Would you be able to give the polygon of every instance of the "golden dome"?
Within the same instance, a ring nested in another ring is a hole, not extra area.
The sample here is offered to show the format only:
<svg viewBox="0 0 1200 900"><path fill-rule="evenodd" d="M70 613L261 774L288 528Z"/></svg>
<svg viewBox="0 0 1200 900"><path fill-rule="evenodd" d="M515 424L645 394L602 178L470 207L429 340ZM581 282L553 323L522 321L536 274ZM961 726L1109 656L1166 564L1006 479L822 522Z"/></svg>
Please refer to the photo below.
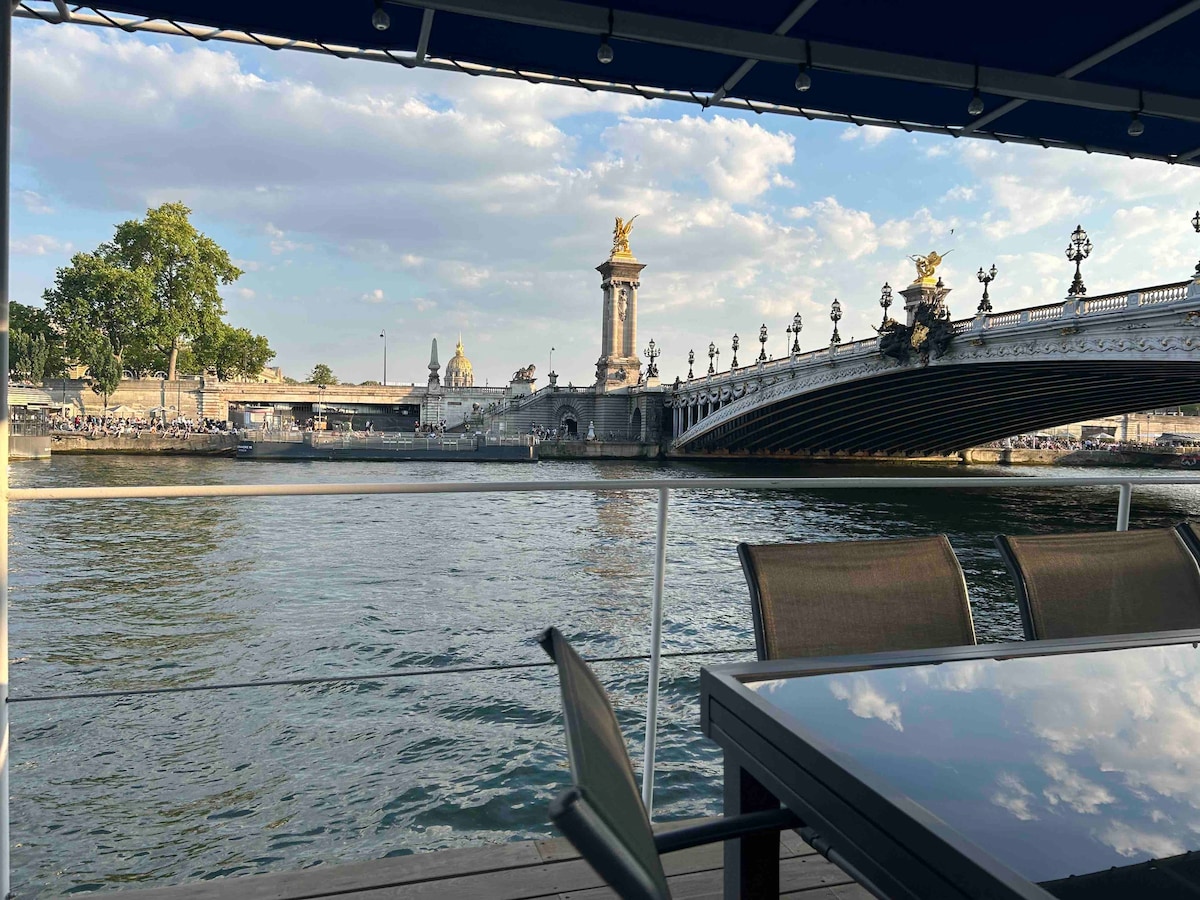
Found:
<svg viewBox="0 0 1200 900"><path fill-rule="evenodd" d="M465 357L460 335L454 357L447 363L445 373L445 385L452 388L473 387L474 381L471 362Z"/></svg>

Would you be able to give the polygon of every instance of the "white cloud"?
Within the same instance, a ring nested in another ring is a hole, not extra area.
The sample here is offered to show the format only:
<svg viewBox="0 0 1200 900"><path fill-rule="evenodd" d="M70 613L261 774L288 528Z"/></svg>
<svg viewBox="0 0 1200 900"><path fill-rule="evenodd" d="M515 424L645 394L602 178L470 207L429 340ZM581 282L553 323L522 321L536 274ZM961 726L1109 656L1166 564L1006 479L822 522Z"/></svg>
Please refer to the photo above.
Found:
<svg viewBox="0 0 1200 900"><path fill-rule="evenodd" d="M54 210L43 196L38 193L31 190L21 190L15 192L16 196L28 212L35 214L52 214Z"/></svg>
<svg viewBox="0 0 1200 900"><path fill-rule="evenodd" d="M1034 798L1033 793L1026 788L1015 774L1009 773L1002 773L997 778L997 788L993 793L991 799L992 803L1006 810L1019 820L1024 821L1036 820L1038 817L1031 808L1031 802Z"/></svg>
<svg viewBox="0 0 1200 900"><path fill-rule="evenodd" d="M73 246L69 241L65 241L53 236L41 234L35 234L13 239L10 243L10 252L15 255L21 255L40 256L56 254L69 255L73 250Z"/></svg>
<svg viewBox="0 0 1200 900"><path fill-rule="evenodd" d="M243 287L239 287L236 292L239 297L244 300L252 300L256 295L254 290Z"/></svg>
<svg viewBox="0 0 1200 900"><path fill-rule="evenodd" d="M862 126L849 126L841 133L840 140L845 141L861 141L865 147L872 147L876 146L894 134L896 129L870 125Z"/></svg>
<svg viewBox="0 0 1200 900"><path fill-rule="evenodd" d="M376 304L383 302L385 298L384 290L377 288L361 295L361 300L365 302Z"/></svg>
<svg viewBox="0 0 1200 900"><path fill-rule="evenodd" d="M900 708L896 703L889 701L865 678L859 676L846 679L831 680L829 687L834 697L847 702L851 712L857 717L878 719L897 731L903 731Z"/></svg>

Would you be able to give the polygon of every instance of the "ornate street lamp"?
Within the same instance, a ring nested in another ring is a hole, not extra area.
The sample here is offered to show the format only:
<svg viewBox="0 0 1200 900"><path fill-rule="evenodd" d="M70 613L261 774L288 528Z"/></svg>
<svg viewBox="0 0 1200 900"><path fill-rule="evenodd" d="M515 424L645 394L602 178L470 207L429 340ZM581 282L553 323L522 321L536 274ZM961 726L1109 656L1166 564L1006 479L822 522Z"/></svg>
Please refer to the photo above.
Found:
<svg viewBox="0 0 1200 900"><path fill-rule="evenodd" d="M990 303L988 291L990 283L997 277L997 267L993 264L988 272L981 267L977 274L977 278L984 286L982 298L977 309L977 314L992 313L992 307Z"/></svg>
<svg viewBox="0 0 1200 900"><path fill-rule="evenodd" d="M841 339L838 330L837 324L842 317L842 308L839 301L836 297L832 303L830 317L834 324L834 329L831 338L831 345L834 346L841 344Z"/></svg>
<svg viewBox="0 0 1200 900"><path fill-rule="evenodd" d="M693 379L694 350L689 350L688 359L689 369L687 378L689 382Z"/></svg>
<svg viewBox="0 0 1200 900"><path fill-rule="evenodd" d="M802 328L802 318L800 314L796 312L791 325L784 330L789 334L793 336L790 351L793 355L798 354L800 350L798 339L799 334Z"/></svg>
<svg viewBox="0 0 1200 900"><path fill-rule="evenodd" d="M733 355L731 367L731 372L735 371L738 365L737 358L737 353L739 346L739 336L735 333L732 338L732 347Z"/></svg>
<svg viewBox="0 0 1200 900"><path fill-rule="evenodd" d="M1199 209L1191 220L1194 230L1198 233L1200 233L1200 210ZM1195 277L1200 280L1200 262L1198 262L1196 268Z"/></svg>
<svg viewBox="0 0 1200 900"><path fill-rule="evenodd" d="M757 359L758 362L763 362L767 361L767 355L765 351L765 345L767 340L768 332L765 323L760 326L759 339L761 346L760 354Z"/></svg>
<svg viewBox="0 0 1200 900"><path fill-rule="evenodd" d="M646 379L657 378L659 374L655 360L661 355L661 349L656 348L655 340L651 339L648 344L648 348L644 350L644 354L649 360L646 373Z"/></svg>
<svg viewBox="0 0 1200 900"><path fill-rule="evenodd" d="M893 290L889 283L885 282L881 290L880 304L883 309L883 316L881 324L881 328L886 327L888 319L888 310L893 302Z"/></svg>
<svg viewBox="0 0 1200 900"><path fill-rule="evenodd" d="M712 376L715 372L714 363L714 359L719 353L714 343L710 342L708 350L708 354L710 361L707 374Z"/></svg>
<svg viewBox="0 0 1200 900"><path fill-rule="evenodd" d="M1071 239L1066 250L1068 260L1074 262L1076 266L1074 279L1069 290L1069 296L1078 297L1086 294L1086 290L1081 278L1080 263L1089 256L1092 249L1092 245L1087 234L1080 225L1073 231Z"/></svg>

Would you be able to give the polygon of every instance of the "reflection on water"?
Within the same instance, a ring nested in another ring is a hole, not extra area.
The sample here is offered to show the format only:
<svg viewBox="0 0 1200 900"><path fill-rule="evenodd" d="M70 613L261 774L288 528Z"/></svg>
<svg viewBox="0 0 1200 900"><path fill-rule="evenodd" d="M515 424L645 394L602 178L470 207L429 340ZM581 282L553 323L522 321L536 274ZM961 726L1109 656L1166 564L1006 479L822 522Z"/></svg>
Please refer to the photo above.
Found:
<svg viewBox="0 0 1200 900"><path fill-rule="evenodd" d="M1192 644L1028 659L963 661L939 665L759 682L751 687L794 716L838 754L907 795L1024 876L1037 882L1082 875L1200 850L1200 730L1200 651Z"/></svg>
<svg viewBox="0 0 1200 900"><path fill-rule="evenodd" d="M590 656L647 651L657 495L597 493L290 498L21 504L12 517L12 643L14 696L458 665L541 661L533 637L556 623ZM23 896L272 870L549 833L545 805L566 779L556 689L549 669L536 669L320 686L20 704L12 708L14 883ZM981 640L1016 639L1021 630L1007 576L992 546L992 534L1112 527L1117 489L1021 489L1010 491L676 492L671 496L664 634L668 651L753 646L745 585L734 549L737 542L866 538L946 532L963 564ZM334 481L459 481L749 475L984 474L984 470L776 464L731 467L649 463L544 463L520 469L493 464L248 463L216 459L62 458L13 469L13 486ZM660 817L691 816L716 811L721 758L698 730L697 675L701 664L743 656L668 661L664 667L656 806ZM645 664L600 666L634 751L640 751L645 700ZM1137 526L1172 523L1200 510L1198 491L1163 486L1135 492L1133 516ZM1038 472L993 472L1037 479Z"/></svg>

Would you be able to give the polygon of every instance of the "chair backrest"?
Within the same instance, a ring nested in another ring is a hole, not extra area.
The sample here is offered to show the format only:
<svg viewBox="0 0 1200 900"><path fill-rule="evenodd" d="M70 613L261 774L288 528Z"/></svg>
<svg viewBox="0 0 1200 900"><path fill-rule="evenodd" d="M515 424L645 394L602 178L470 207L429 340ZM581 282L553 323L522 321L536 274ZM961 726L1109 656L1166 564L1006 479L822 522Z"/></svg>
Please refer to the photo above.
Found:
<svg viewBox="0 0 1200 900"><path fill-rule="evenodd" d="M975 637L964 577L946 535L919 538L794 544L737 545L749 589L759 659L835 655L975 644Z"/></svg>
<svg viewBox="0 0 1200 900"><path fill-rule="evenodd" d="M1113 531L1026 536L997 536L996 542L1015 583L1027 640L1139 633L1200 627L1200 567L1177 532L1171 528L1130 531Z"/></svg>
<svg viewBox="0 0 1200 900"><path fill-rule="evenodd" d="M636 784L633 768L614 712L603 686L558 630L551 627L540 638L541 645L557 664L561 689L568 757L574 785L551 804L550 818L591 865L623 899L631 900L670 900L669 890L648 818Z"/></svg>

